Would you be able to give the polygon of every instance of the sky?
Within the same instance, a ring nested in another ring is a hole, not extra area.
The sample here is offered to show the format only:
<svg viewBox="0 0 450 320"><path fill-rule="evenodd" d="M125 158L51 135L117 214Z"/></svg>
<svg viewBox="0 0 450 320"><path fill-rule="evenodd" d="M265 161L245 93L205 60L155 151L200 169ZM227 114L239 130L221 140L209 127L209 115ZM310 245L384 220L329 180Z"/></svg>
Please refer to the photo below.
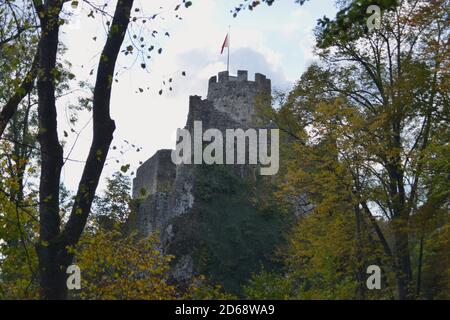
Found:
<svg viewBox="0 0 450 320"><path fill-rule="evenodd" d="M314 41L313 30L318 19L324 16L334 17L336 11L333 0L313 0L301 6L290 0L278 0L270 7L262 4L252 11L241 11L235 19L230 11L243 0L194 0L188 10L182 6L175 13L174 8L180 1L141 0L136 2L142 13L150 16L159 13L157 18L148 23L144 38L157 48L164 48L161 54L154 53L143 70L139 59L121 54L116 69L118 73L112 89L111 114L116 123L113 145L114 149L110 151L99 188L105 189L105 177L109 177L123 165L130 164L129 175L135 172L140 162L144 162L158 150L174 148L176 129L184 127L187 118L189 95L206 96L208 79L226 68L227 54L220 54L221 47L230 26L230 74L236 74L237 70L248 70L250 80L257 71L271 79L273 89L289 90L302 73L315 59L312 49ZM95 70L105 38L104 17L87 18L90 8L81 2L75 10L68 2L63 10L69 15L71 23L62 26L61 39L67 49L60 59L70 61L72 73L77 77L71 82L87 81L93 84L95 80ZM86 94L75 87L73 92L58 100L58 119L61 138L65 139L65 155L68 159L62 172L62 181L71 191L76 189L90 144L92 127L91 114L87 112L81 113L75 126L70 125L68 106L77 103L77 99ZM148 30L158 29L160 36L155 39L150 36ZM183 19L175 18L176 13ZM64 138L64 130L69 135ZM130 29L130 36L135 29Z"/></svg>

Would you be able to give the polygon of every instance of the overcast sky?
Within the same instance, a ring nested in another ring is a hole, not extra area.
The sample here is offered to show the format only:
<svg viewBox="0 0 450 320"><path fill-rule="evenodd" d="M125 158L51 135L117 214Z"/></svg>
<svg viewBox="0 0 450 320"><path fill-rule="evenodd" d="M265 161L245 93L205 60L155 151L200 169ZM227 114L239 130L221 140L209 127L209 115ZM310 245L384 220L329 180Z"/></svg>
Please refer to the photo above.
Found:
<svg viewBox="0 0 450 320"><path fill-rule="evenodd" d="M188 9L173 10L178 1L141 0L136 2L146 14L161 12L161 16L148 25L163 34L167 31L171 35L154 39L145 35L156 48L163 47L162 55L154 54L144 70L140 67L141 61L121 55L116 69L119 73L118 83L114 83L111 103L112 115L117 127L112 144L118 148L110 152L100 188L104 188L104 178L110 175L124 164L131 163L130 173L136 170L140 161L145 161L160 148L174 148L176 129L184 127L187 116L189 95L206 96L208 78L226 69L226 54L220 55L221 46L230 25L231 29L230 73L235 74L237 70L248 70L251 80L257 71L271 78L273 88L289 89L314 58L312 51L313 32L317 19L326 15L332 18L335 13L334 0L313 0L301 7L292 0L278 0L270 7L262 5L252 12L243 10L235 19L229 11L240 1L220 0L193 0L193 5ZM63 27L61 37L68 50L62 58L70 61L77 81L86 80L93 83L95 79L95 69L104 39L105 32L101 17L87 18L89 10L86 4L74 11L68 3L65 10L76 14L70 19L77 22ZM75 190L83 168L82 161L87 154L91 137L90 115L83 113L74 129L81 133L74 145L76 135L70 132L66 105L76 104L78 93L73 93L60 100L58 108L61 138L64 130L68 132L65 151L71 160L67 161L63 171L63 181L69 189ZM124 140L141 148L139 152L134 151ZM169 91L168 78L173 78L173 91ZM174 14L180 14L183 20L177 19ZM182 70L186 72L186 77L181 75ZM157 94L163 88L163 95ZM141 94L139 87L145 90Z"/></svg>

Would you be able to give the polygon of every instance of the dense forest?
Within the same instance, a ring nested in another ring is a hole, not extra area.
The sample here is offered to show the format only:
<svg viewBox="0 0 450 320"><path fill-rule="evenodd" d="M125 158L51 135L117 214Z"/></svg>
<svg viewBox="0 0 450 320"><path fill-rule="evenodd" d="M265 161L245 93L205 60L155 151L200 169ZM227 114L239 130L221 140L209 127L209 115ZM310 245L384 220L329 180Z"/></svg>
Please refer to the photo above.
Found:
<svg viewBox="0 0 450 320"><path fill-rule="evenodd" d="M289 230L273 237L282 239L271 254L274 263L270 269L260 268L242 282L239 296L226 290L207 275L199 274L187 283L179 284L171 280L171 261L176 257L161 250L158 234L143 238L130 227L139 203L131 196L132 184L129 165L125 162L116 173L106 179L106 188L101 193L98 188L109 152L115 148L113 137L116 125L111 116L110 107L117 72L116 63L121 56L135 56L142 70L151 62L151 56L165 54L148 39L170 36L145 27L160 15L144 12L135 0L80 1L89 5L91 18L104 19L106 36L95 66L93 83L77 82L69 61L64 60L65 45L60 35L60 27L71 22L64 9L67 5L77 8L79 1L61 0L0 0L0 299L293 299L450 299L450 221L449 210L450 168L449 92L450 78L450 4L448 0L337 1L336 17L319 19L315 28L314 53L317 58L298 79L290 92L275 91L271 98L262 97L256 101L259 116L280 128L280 170L252 194L257 208L285 218L292 210L292 198L304 194L314 206L313 211L289 221ZM62 132L56 117L61 112L66 112L74 129L81 113L90 114L93 135L76 191L68 190L61 178L63 167L72 160L64 139L78 131ZM277 1L244 1L223 14L245 20L244 14L257 15L259 6L276 6ZM67 271L74 262L82 271L81 290L67 290ZM374 265L381 269L381 290L370 290L367 286L367 268ZM75 90L82 91L77 100L64 111L59 108L58 101ZM165 11L182 16L196 1L180 1ZM380 9L379 26L369 27L367 7L374 4ZM210 203L209 211L232 204L223 188L223 203ZM299 6L308 6L312 1L293 1ZM230 177L230 188L241 186ZM213 179L209 177L205 183L211 188Z"/></svg>

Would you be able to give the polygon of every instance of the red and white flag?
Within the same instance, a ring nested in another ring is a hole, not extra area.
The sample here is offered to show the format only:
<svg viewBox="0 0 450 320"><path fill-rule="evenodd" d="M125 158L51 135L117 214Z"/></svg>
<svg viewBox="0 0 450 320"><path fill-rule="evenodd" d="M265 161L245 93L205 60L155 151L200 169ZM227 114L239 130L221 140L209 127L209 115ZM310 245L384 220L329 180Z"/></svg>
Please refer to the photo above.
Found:
<svg viewBox="0 0 450 320"><path fill-rule="evenodd" d="M221 54L223 54L223 52L225 48L225 47L229 48L229 34L227 34L222 46L221 50Z"/></svg>

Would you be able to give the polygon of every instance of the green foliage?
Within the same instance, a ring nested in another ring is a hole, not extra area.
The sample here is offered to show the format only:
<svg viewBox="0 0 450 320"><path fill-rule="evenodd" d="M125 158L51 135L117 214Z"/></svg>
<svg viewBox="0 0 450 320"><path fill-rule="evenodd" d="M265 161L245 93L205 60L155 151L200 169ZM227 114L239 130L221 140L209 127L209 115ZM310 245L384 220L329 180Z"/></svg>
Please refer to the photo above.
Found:
<svg viewBox="0 0 450 320"><path fill-rule="evenodd" d="M447 300L450 299L450 259L449 255L450 249L450 222L447 222L446 224L436 230L429 236L424 245L426 249L424 260L424 266L423 297L429 299L443 299Z"/></svg>
<svg viewBox="0 0 450 320"><path fill-rule="evenodd" d="M332 20L326 17L319 19L317 29L317 43L318 47L323 49L331 47L340 42L347 43L353 41L355 41L369 33L366 24L370 14L366 13L367 8L372 5L377 5L380 9L382 15L385 12L394 11L398 5L398 0L350 0L348 1L342 1L342 9L338 11L335 18Z"/></svg>
<svg viewBox="0 0 450 320"><path fill-rule="evenodd" d="M0 299L33 299L37 298L38 291L37 280L37 259L34 247L34 242L36 238L37 228L37 213L34 207L35 199L32 194L23 194L22 186L16 174L18 170L22 170L22 165L23 159L16 159L12 160L5 157L0 158ZM0 147L4 151L11 152L9 143L2 143ZM32 171L32 166L27 170Z"/></svg>
<svg viewBox="0 0 450 320"><path fill-rule="evenodd" d="M251 274L258 271L262 265L269 270L276 264L273 260L273 256L275 249L282 241L283 230L287 227L283 216L275 212L260 211L251 201L254 190L249 179L240 179L236 172L229 166L197 166L194 195L196 199L196 205L190 213L176 218L173 225L177 233L177 239L184 239L180 241L175 240L167 250L176 256L181 256L194 250L194 263L198 268L197 272L208 275L211 281L221 284L226 291L235 294L242 294L241 286L250 278Z"/></svg>
<svg viewBox="0 0 450 320"><path fill-rule="evenodd" d="M118 231L110 231L106 232L100 229L94 234L86 234L80 242L77 250L75 251L77 259L76 263L80 268L82 276L82 289L75 295L82 299L105 299L109 300L118 299L147 299L156 300L176 298L175 287L169 284L169 263L172 258L171 256L164 256L160 250L157 235L144 239L137 239L134 235L123 237Z"/></svg>
<svg viewBox="0 0 450 320"><path fill-rule="evenodd" d="M111 178L107 178L107 185L104 194L101 196L97 196L94 202L94 215L98 222L104 227L109 226L110 229L115 223L121 224L125 223L133 208L133 205L131 195L131 182L129 177L121 173L123 172L115 172Z"/></svg>
<svg viewBox="0 0 450 320"><path fill-rule="evenodd" d="M260 300L286 300L295 298L294 284L291 278L283 275L280 275L263 270L259 274L254 274L247 285L245 285L244 290L245 297L249 299Z"/></svg>
<svg viewBox="0 0 450 320"><path fill-rule="evenodd" d="M292 249L286 257L287 275L298 282L298 297L327 299L364 297L369 298L410 298L423 296L420 292L421 286L428 294L428 298L447 296L447 288L441 285L446 278L447 260L439 267L427 250L439 255L440 250L431 246L428 239L446 228L448 219L449 176L448 171L449 112L448 105L448 48L444 35L449 31L448 12L439 9L449 4L445 1L403 1L400 7L391 7L392 1L379 2L384 10L381 28L370 33L365 32L361 1L348 1L348 6L339 13L335 21L328 21L317 33L317 47L321 62L309 67L279 110L263 109L264 114L276 122L285 134L283 141L289 146L282 149L288 157L282 180L283 186L277 193L281 203L303 193L314 203L315 209L311 214L300 221L301 232L293 232L291 243ZM381 266L385 277L383 281L385 290L376 294L365 292L363 278L365 267L372 263ZM435 276L435 291L424 279ZM446 247L445 241L438 241L441 247ZM299 272L295 277L289 267Z"/></svg>
<svg viewBox="0 0 450 320"><path fill-rule="evenodd" d="M196 190L196 195L202 199L207 201L220 194L235 194L242 187L244 187L244 182L237 177L233 172L224 166L201 166L197 171L199 174L197 179Z"/></svg>
<svg viewBox="0 0 450 320"><path fill-rule="evenodd" d="M370 243L371 234L366 231L358 236L355 232L355 221L353 217L353 212L336 211L331 214L316 212L300 220L290 238L290 245L286 253L286 270L292 282L297 284L297 298L302 299L346 299L377 298L389 298L391 286L384 279L383 283L383 290L368 291L365 285L366 267L372 264L380 264L383 257L381 247ZM385 275L389 270L383 269Z"/></svg>
<svg viewBox="0 0 450 320"><path fill-rule="evenodd" d="M191 280L191 283L187 290L186 294L182 297L183 299L204 300L232 300L237 297L229 293L223 291L222 286L218 285L210 285L205 276L198 276Z"/></svg>

